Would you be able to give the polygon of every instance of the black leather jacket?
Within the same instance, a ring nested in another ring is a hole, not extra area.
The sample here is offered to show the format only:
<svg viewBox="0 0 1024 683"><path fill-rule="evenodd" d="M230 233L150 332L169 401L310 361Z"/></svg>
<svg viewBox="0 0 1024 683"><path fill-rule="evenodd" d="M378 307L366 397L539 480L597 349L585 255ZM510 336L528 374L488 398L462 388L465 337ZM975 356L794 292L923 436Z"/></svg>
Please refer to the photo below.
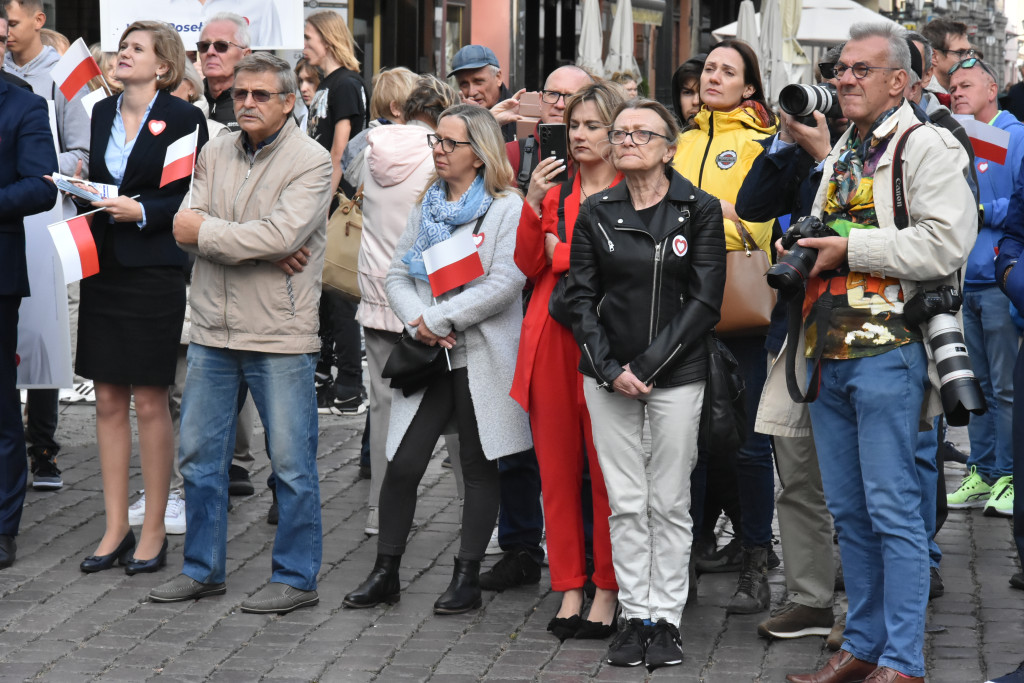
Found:
<svg viewBox="0 0 1024 683"><path fill-rule="evenodd" d="M570 272L566 294L572 316L574 336L582 351L579 370L608 388L627 362L636 377L651 386L669 387L706 379L707 334L719 320L726 274L726 250L720 201L669 169L670 187L647 227L633 208L625 181L583 203L572 236Z"/></svg>

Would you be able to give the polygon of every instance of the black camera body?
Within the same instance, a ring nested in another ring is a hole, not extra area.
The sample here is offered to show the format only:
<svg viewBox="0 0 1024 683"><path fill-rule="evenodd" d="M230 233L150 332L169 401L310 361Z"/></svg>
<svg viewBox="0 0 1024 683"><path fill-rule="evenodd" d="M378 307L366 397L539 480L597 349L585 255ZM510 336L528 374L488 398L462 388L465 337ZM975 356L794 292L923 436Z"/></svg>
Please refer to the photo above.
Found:
<svg viewBox="0 0 1024 683"><path fill-rule="evenodd" d="M791 84L786 86L780 91L779 100L779 105L781 109L802 124L814 127L816 122L813 116L813 111L819 111L827 118L837 119L844 117L839 103L836 88L828 82L814 85L798 84Z"/></svg>
<svg viewBox="0 0 1024 683"><path fill-rule="evenodd" d="M935 362L940 379L940 394L948 425L961 426L968 424L971 412L979 415L986 412L987 406L980 384L974 375L963 334L955 316L963 301L959 291L945 284L931 291L920 291L904 304L904 317L909 324L919 325L925 335L929 352Z"/></svg>
<svg viewBox="0 0 1024 683"><path fill-rule="evenodd" d="M818 249L797 245L797 241L803 238L815 238L839 236L834 230L824 224L816 216L806 216L799 219L781 238L782 245L788 253L769 269L766 275L768 284L779 291L782 298L790 298L802 292L806 281L817 259Z"/></svg>

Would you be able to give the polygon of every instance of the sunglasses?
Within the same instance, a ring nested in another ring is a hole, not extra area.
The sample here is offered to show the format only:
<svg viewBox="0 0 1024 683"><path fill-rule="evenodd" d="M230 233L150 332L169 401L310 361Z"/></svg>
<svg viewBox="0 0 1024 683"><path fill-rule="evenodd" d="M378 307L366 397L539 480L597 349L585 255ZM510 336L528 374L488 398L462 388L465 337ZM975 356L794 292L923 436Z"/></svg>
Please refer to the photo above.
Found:
<svg viewBox="0 0 1024 683"><path fill-rule="evenodd" d="M211 45L217 53L222 54L226 53L231 45L240 49L245 49L244 47L229 41L218 40L213 42L207 41L200 41L196 44L198 52L201 54L207 53Z"/></svg>
<svg viewBox="0 0 1024 683"><path fill-rule="evenodd" d="M820 63L817 65L822 78L822 79L826 80L830 80L836 77L835 74L835 63Z"/></svg>
<svg viewBox="0 0 1024 683"><path fill-rule="evenodd" d="M275 92L263 90L254 90L232 89L231 95L235 102L243 104L250 95L255 102L260 104L267 103L270 99L272 95L286 95L286 92Z"/></svg>
<svg viewBox="0 0 1024 683"><path fill-rule="evenodd" d="M979 58L974 57L963 60L954 65L948 72L950 76L955 73L958 69L962 68L967 69L979 66L998 83L999 81L990 67Z"/></svg>
<svg viewBox="0 0 1024 683"><path fill-rule="evenodd" d="M0 35L0 45L5 45L8 41L8 36L6 35Z"/></svg>

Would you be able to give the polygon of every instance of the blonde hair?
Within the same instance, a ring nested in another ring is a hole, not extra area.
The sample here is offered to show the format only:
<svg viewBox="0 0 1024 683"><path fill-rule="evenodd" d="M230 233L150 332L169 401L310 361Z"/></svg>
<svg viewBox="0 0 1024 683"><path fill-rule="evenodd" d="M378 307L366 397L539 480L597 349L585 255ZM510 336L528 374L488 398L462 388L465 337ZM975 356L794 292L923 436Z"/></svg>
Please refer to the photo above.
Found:
<svg viewBox="0 0 1024 683"><path fill-rule="evenodd" d="M374 119L381 118L391 119L395 116L390 106L395 103L401 110L405 102L417 84L418 76L404 66L381 70L373 79L372 92L370 103L370 117Z"/></svg>
<svg viewBox="0 0 1024 683"><path fill-rule="evenodd" d="M116 52L103 52L101 48L101 44L97 42L89 46L89 51L99 67L102 75L95 77L86 84L91 92L104 87L104 81L109 87L110 94L117 94L121 92L122 88L120 82L115 80L107 75L111 72L110 67L116 58Z"/></svg>
<svg viewBox="0 0 1024 683"><path fill-rule="evenodd" d="M466 127L468 140L474 153L483 163L482 171L484 188L491 197L500 197L510 192L519 193L514 184L514 174L505 150L505 144L499 125L488 109L477 105L459 104L444 111L438 119L438 123L446 117L454 117L462 120ZM439 179L435 171L417 201L422 201L427 190Z"/></svg>
<svg viewBox="0 0 1024 683"><path fill-rule="evenodd" d="M577 107L586 102L592 102L595 106L601 121L606 127L610 128L614 120L615 114L626 100L623 87L609 81L599 81L585 87L577 92L569 98L565 105L564 116L564 122L568 127L573 112ZM575 160L571 150L568 154Z"/></svg>
<svg viewBox="0 0 1024 683"><path fill-rule="evenodd" d="M158 60L166 66L167 70L162 77L158 75L156 80L158 89L173 92L181 83L184 73L184 65L186 58L184 47L178 32L169 24L163 22L143 20L134 22L125 29L119 41L119 45L123 43L129 34L136 31L145 31L150 33L152 37L154 52Z"/></svg>
<svg viewBox="0 0 1024 683"><path fill-rule="evenodd" d="M43 28L40 32L40 39L43 45L53 47L62 56L70 46L70 40L63 34L51 29Z"/></svg>
<svg viewBox="0 0 1024 683"><path fill-rule="evenodd" d="M310 15L304 20L318 32L327 49L340 66L358 72L361 65L355 55L354 40L347 24L340 14L332 10L323 10Z"/></svg>

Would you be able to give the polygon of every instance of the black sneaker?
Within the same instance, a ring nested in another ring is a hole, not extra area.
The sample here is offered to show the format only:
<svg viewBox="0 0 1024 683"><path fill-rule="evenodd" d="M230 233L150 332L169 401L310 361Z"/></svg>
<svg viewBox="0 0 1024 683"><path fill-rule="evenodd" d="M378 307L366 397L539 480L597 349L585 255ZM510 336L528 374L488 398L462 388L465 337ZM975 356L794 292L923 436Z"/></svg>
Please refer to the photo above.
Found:
<svg viewBox="0 0 1024 683"><path fill-rule="evenodd" d="M937 567L930 567L930 582L928 599L929 601L944 595L944 583Z"/></svg>
<svg viewBox="0 0 1024 683"><path fill-rule="evenodd" d="M485 590L494 591L502 591L508 588L539 583L541 574L541 566L524 550L512 550L505 553L488 571L481 573L480 578L480 587Z"/></svg>
<svg viewBox="0 0 1024 683"><path fill-rule="evenodd" d="M279 511L276 490L271 489L272 497L272 503L268 510L267 519L267 523L271 525L278 525L279 521Z"/></svg>
<svg viewBox="0 0 1024 683"><path fill-rule="evenodd" d="M664 619L660 619L651 629L644 654L644 662L649 671L662 667L682 664L683 655L680 635L676 626L669 623Z"/></svg>
<svg viewBox="0 0 1024 683"><path fill-rule="evenodd" d="M648 627L644 625L643 620L636 618L628 619L624 628L617 633L609 647L606 659L607 663L613 666L626 667L638 666L644 662L647 640Z"/></svg>
<svg viewBox="0 0 1024 683"><path fill-rule="evenodd" d="M235 496L250 495L254 494L254 487L250 479L248 471L244 468L238 465L232 464L229 469L229 495Z"/></svg>
<svg viewBox="0 0 1024 683"><path fill-rule="evenodd" d="M334 390L334 394L331 412L336 415L358 415L363 414L366 410L366 396L364 391L361 387L357 389L352 389L335 385Z"/></svg>
<svg viewBox="0 0 1024 683"><path fill-rule="evenodd" d="M61 476L61 471L56 464L55 454L48 449L33 449L31 456L32 488L38 490L56 490L62 488L63 484Z"/></svg>
<svg viewBox="0 0 1024 683"><path fill-rule="evenodd" d="M318 372L315 377L315 387L317 402L318 414L325 415L333 414L332 410L334 402L334 384L331 376L322 376Z"/></svg>

